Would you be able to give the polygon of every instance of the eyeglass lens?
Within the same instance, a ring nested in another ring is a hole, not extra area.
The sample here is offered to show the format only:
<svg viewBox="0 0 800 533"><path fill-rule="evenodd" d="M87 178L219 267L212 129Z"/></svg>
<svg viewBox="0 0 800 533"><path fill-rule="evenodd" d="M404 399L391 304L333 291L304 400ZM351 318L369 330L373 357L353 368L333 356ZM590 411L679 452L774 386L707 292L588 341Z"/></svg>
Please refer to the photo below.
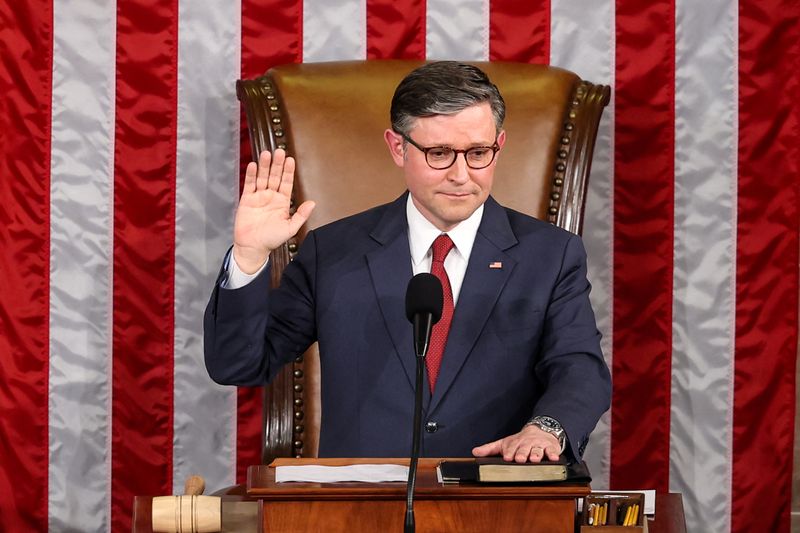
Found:
<svg viewBox="0 0 800 533"><path fill-rule="evenodd" d="M447 147L437 147L426 150L426 159L429 165L435 169L443 169L451 166L454 162L459 152ZM494 158L495 152L491 147L474 147L463 152L468 166L474 169L480 169L489 165Z"/></svg>

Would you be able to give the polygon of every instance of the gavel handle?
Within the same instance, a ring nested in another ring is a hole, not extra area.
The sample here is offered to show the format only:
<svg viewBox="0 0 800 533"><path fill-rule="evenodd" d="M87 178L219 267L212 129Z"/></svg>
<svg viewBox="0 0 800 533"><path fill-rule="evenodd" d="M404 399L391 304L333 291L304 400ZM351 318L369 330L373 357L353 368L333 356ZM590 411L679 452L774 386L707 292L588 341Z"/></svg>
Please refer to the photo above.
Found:
<svg viewBox="0 0 800 533"><path fill-rule="evenodd" d="M205 488L205 484L204 479L200 476L196 475L192 475L187 478L185 482L184 489L184 495L193 495L197 496L203 494Z"/></svg>

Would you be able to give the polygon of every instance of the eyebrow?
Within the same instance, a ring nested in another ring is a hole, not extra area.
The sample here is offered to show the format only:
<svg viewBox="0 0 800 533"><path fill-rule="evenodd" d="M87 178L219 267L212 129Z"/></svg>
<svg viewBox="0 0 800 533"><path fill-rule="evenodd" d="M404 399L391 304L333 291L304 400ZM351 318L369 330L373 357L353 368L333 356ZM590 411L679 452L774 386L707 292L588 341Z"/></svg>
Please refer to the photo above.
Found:
<svg viewBox="0 0 800 533"><path fill-rule="evenodd" d="M429 145L418 143L426 148L434 148L441 147L454 149L462 149L451 144L444 144L440 143L438 144L434 143ZM497 141L492 141L487 143L472 143L468 144L466 148L462 148L464 149L476 148L485 147L492 147Z"/></svg>

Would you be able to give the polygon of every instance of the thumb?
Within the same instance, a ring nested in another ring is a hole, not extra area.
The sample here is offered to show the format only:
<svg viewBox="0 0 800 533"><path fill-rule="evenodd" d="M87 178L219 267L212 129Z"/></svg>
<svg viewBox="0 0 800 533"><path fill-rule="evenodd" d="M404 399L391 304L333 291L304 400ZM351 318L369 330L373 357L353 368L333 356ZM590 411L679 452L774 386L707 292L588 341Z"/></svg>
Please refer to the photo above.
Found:
<svg viewBox="0 0 800 533"><path fill-rule="evenodd" d="M501 439L473 448L472 454L477 457L483 457L496 455L500 455L502 452Z"/></svg>
<svg viewBox="0 0 800 533"><path fill-rule="evenodd" d="M312 201L306 201L297 208L290 220L290 226L295 234L299 231L300 227L308 220L316 204Z"/></svg>

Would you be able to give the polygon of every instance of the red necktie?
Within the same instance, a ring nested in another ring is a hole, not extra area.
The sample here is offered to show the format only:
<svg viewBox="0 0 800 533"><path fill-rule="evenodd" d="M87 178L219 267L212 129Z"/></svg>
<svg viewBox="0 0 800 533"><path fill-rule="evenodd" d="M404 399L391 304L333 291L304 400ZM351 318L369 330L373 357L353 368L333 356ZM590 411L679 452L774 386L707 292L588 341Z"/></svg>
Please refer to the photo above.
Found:
<svg viewBox="0 0 800 533"><path fill-rule="evenodd" d="M448 235L444 234L436 238L432 246L433 254L431 273L440 280L443 290L443 307L441 319L432 329L431 339L426 359L426 363L431 394L433 393L446 343L453 316L454 306L451 285L444 267L444 261L448 254L455 245Z"/></svg>

